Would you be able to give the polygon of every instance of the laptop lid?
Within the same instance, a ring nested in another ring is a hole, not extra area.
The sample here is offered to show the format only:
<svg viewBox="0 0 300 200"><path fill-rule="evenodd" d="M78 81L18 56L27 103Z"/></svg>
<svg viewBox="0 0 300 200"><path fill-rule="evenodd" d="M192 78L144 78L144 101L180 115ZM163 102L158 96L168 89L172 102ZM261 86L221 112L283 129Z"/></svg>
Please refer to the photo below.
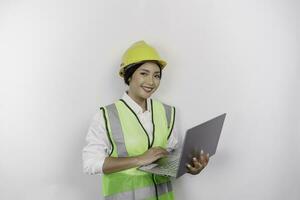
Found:
<svg viewBox="0 0 300 200"><path fill-rule="evenodd" d="M189 164L193 157L199 157L201 151L202 149L205 153L209 153L210 157L216 153L216 151L220 135L223 125L225 119L226 113L223 114L203 123L192 128L187 130L184 141L181 153L179 168L178 167L176 178L180 177L188 171L186 165L188 162Z"/></svg>

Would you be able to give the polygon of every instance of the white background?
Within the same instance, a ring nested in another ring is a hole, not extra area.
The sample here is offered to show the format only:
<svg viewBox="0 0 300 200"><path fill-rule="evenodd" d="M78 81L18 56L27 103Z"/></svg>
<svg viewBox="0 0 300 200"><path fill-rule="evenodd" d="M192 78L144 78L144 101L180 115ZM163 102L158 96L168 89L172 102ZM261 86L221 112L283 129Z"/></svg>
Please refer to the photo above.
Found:
<svg viewBox="0 0 300 200"><path fill-rule="evenodd" d="M300 31L300 5L298 0L192 0L188 1L170 0L112 0L108 1L94 0L45 0L9 1L1 0L0 6L0 200L102 200L100 176L89 176L82 173L81 151L85 143L85 137L91 118L98 108L120 98L126 87L117 74L123 52L134 42L142 39L154 46L168 62L167 68L163 71L163 79L155 97L177 107L179 124L182 135L187 128L223 113L227 114L217 153L211 160L207 168L198 176L186 175L173 183L177 199L234 200L298 200L300 196L300 146L300 116L299 112L300 104L300 43L299 39Z"/></svg>

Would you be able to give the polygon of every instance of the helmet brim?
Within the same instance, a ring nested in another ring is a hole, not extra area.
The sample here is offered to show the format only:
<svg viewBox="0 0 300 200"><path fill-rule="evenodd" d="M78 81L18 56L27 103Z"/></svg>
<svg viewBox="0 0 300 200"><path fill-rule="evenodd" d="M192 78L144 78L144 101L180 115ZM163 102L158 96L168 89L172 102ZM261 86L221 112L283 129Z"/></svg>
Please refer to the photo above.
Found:
<svg viewBox="0 0 300 200"><path fill-rule="evenodd" d="M120 70L119 71L119 76L123 78L124 77L125 69L132 66L135 66L136 64L148 62L153 62L153 61L158 63L162 70L164 69L167 64L167 62L163 60L145 60L141 61L133 63L130 64L125 66L121 66Z"/></svg>

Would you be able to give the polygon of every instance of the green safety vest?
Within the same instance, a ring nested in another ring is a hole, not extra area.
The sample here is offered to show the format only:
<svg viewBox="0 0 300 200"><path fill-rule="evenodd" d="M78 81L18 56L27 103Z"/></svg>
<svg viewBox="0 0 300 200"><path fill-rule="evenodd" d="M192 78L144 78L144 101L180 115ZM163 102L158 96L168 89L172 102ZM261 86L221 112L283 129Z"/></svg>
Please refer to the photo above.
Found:
<svg viewBox="0 0 300 200"><path fill-rule="evenodd" d="M153 129L153 139L151 143L149 137L145 129L132 109L127 104L123 99L122 99L113 104L99 108L102 110L105 122L107 135L112 146L111 157L124 157L137 156L142 154L150 148L159 146L165 148L167 147L167 143L173 129L175 118L175 108L164 104L156 100L150 100L151 104L151 109ZM137 167L109 174L104 174L102 177L102 191L106 200L138 200L136 199L170 200L174 199L170 178L163 176L155 175L137 170Z"/></svg>

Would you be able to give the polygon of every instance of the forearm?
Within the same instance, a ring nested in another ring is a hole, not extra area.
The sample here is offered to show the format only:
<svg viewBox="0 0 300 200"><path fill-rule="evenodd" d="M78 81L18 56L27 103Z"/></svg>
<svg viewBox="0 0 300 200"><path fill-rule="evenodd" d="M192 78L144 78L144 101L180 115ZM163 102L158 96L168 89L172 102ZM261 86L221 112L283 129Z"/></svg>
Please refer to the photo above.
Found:
<svg viewBox="0 0 300 200"><path fill-rule="evenodd" d="M115 158L117 157L106 157L104 161L103 167L102 169L104 174L107 174L124 170L143 165L146 165L151 163L159 159L168 155L168 153L164 148L158 147L153 147L149 149L144 153L142 155L130 157L121 157Z"/></svg>
<svg viewBox="0 0 300 200"><path fill-rule="evenodd" d="M117 172L128 169L140 166L141 164L140 160L140 156L135 156L131 157L106 157L102 169L104 174L108 174L110 173Z"/></svg>

